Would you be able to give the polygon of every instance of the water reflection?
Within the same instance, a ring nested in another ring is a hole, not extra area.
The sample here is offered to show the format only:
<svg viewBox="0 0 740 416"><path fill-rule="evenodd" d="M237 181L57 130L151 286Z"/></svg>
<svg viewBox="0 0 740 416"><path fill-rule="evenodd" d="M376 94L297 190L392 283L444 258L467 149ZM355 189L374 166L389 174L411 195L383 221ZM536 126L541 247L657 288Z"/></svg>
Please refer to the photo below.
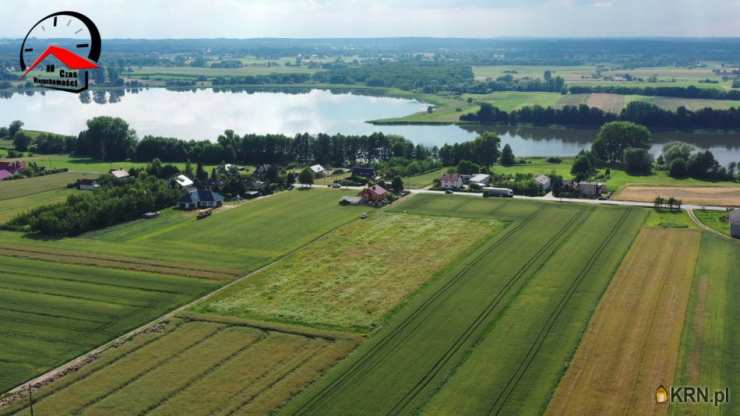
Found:
<svg viewBox="0 0 740 416"><path fill-rule="evenodd" d="M239 133L282 133L290 136L298 133L367 134L378 132L403 135L414 142L432 146L471 140L483 131L493 131L509 144L518 156L569 156L589 147L596 134L594 129L506 126L372 126L366 120L397 117L425 110L427 105L416 101L367 95L370 91L362 89L315 90L300 88L266 90L260 87L220 89L154 89L124 88L87 91L78 95L55 91L27 91L19 92L0 91L0 109L0 125L7 125L13 120L23 120L28 129L47 130L67 134L76 134L83 129L87 120L95 116L106 115L124 118L137 130L139 136L154 135L187 139L214 139L226 129L232 129ZM723 164L740 160L740 136L735 133L667 131L656 133L652 152L657 155L666 142L681 140L712 151Z"/></svg>

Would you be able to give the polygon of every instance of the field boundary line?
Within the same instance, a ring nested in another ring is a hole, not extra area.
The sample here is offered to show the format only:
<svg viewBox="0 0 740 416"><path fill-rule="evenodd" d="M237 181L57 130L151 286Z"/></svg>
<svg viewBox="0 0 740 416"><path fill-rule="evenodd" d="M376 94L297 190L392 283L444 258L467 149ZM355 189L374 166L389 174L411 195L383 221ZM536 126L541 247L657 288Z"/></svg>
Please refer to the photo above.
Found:
<svg viewBox="0 0 740 416"><path fill-rule="evenodd" d="M539 352L542 345L559 318L560 315L572 298L575 292L606 248L613 240L617 233L621 228L632 213L632 209L625 209L615 225L610 232L593 253L584 267L578 274L556 306L554 313L551 313L544 326L540 331L534 344L532 345L512 376L504 387L503 392L498 396L489 409L488 415L494 414L498 415L501 411L502 407L516 388L520 381Z"/></svg>
<svg viewBox="0 0 740 416"><path fill-rule="evenodd" d="M102 345L80 355L59 366L20 384L4 393L0 394L0 411L2 408L1 401L4 397L20 393L37 384L42 383L49 379L55 379L71 369L84 365L90 358L98 355L113 347L118 346L123 342L144 332L155 325L162 323L191 308L197 304L212 298L239 284L249 278L268 269L281 260L293 254L308 245L323 238L329 234L357 220L357 218L353 218L334 227L303 244L275 258L268 263L196 299L184 305L177 307L162 315L109 341Z"/></svg>
<svg viewBox="0 0 740 416"><path fill-rule="evenodd" d="M300 415L310 411L329 394L335 388L339 388L351 379L366 364L371 362L378 351L390 342L419 316L460 281L462 280L468 270L478 262L491 250L504 243L521 228L532 220L541 210L538 209L531 214L504 231L502 235L495 237L493 242L478 249L473 258L463 263L459 270L439 288L435 291L387 334L371 347L368 351L333 381L319 391L297 410L295 414Z"/></svg>
<svg viewBox="0 0 740 416"><path fill-rule="evenodd" d="M385 414L390 415L396 415L402 411L426 388L442 369L482 325L515 285L528 273L531 267L535 265L541 256L553 249L552 256L557 249L552 247L559 241L564 241L574 232L573 225L585 212L591 212L591 210L578 211L565 223L563 227L525 262L504 285L497 294L465 330L462 334L432 367L402 399L398 401L394 407Z"/></svg>

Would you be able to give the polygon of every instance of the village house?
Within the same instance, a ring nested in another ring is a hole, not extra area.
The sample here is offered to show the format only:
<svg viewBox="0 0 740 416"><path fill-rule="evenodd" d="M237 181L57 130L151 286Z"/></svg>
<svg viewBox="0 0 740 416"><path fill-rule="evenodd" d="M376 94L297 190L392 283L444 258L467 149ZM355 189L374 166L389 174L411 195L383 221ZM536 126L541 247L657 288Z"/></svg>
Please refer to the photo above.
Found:
<svg viewBox="0 0 740 416"><path fill-rule="evenodd" d="M373 185L361 191L358 195L366 202L372 204L382 203L387 199L389 195L387 190L382 187L378 185Z"/></svg>
<svg viewBox="0 0 740 416"><path fill-rule="evenodd" d="M377 176L376 173L375 169L371 168L363 167L353 167L352 170L352 176L357 177L363 177L369 179L373 179Z"/></svg>
<svg viewBox="0 0 740 416"><path fill-rule="evenodd" d="M472 185L476 185L480 187L484 187L489 185L491 182L491 175L485 174L475 174L470 178L469 183Z"/></svg>
<svg viewBox="0 0 740 416"><path fill-rule="evenodd" d="M732 237L740 239L740 209L736 209L729 215L729 220L731 229L731 233Z"/></svg>
<svg viewBox="0 0 740 416"><path fill-rule="evenodd" d="M457 174L444 174L440 179L440 187L444 189L461 189L463 186L463 179L461 175Z"/></svg>
<svg viewBox="0 0 740 416"><path fill-rule="evenodd" d="M79 179L77 185L79 190L94 190L99 188L100 186L97 182L97 181L90 179Z"/></svg>
<svg viewBox="0 0 740 416"><path fill-rule="evenodd" d="M26 169L25 163L21 161L0 161L0 181L7 179L21 172Z"/></svg>
<svg viewBox="0 0 740 416"><path fill-rule="evenodd" d="M181 174L173 178L174 183L176 184L183 189L187 189L193 186L195 184L194 183L191 179L184 175Z"/></svg>
<svg viewBox="0 0 740 416"><path fill-rule="evenodd" d="M177 206L179 209L190 210L200 208L215 208L223 206L224 197L218 193L208 190L198 190L192 189L178 201Z"/></svg>
<svg viewBox="0 0 740 416"><path fill-rule="evenodd" d="M109 170L111 171L109 172L117 182L123 182L127 181L131 178L129 172L123 169L117 169L113 170Z"/></svg>
<svg viewBox="0 0 740 416"><path fill-rule="evenodd" d="M324 177L326 175L326 171L324 167L319 164L317 164L309 167L315 177L318 178Z"/></svg>
<svg viewBox="0 0 740 416"><path fill-rule="evenodd" d="M540 188L541 191L545 193L549 192L552 188L551 179L549 176L543 175L541 175L536 177L535 176L534 180Z"/></svg>
<svg viewBox="0 0 740 416"><path fill-rule="evenodd" d="M585 182L579 182L577 186L578 192L582 195L586 197L594 198L606 193L607 193L607 188L603 183Z"/></svg>

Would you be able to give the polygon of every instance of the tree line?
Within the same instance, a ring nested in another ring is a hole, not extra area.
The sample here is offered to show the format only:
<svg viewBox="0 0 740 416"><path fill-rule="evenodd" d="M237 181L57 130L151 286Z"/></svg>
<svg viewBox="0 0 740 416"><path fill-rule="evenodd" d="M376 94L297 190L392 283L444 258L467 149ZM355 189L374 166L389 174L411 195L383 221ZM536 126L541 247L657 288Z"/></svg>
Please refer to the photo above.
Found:
<svg viewBox="0 0 740 416"><path fill-rule="evenodd" d="M697 99L736 100L740 100L740 90L725 90L718 88L701 88L694 86L683 87L671 86L649 87L639 87L612 85L603 85L601 86L572 86L568 88L569 93L574 94L608 93L612 94L629 95L662 96L667 97Z"/></svg>
<svg viewBox="0 0 740 416"><path fill-rule="evenodd" d="M585 105L573 106L566 106L560 109L551 107L533 106L527 106L511 112L505 112L487 103L483 103L477 112L460 116L461 121L488 123L528 123L544 125L558 124L563 125L599 126L614 121L628 121L654 128L693 129L735 129L740 128L740 109L736 108L725 110L720 110L708 108L692 111L682 106L675 111L666 110L652 104L638 101L629 103L619 114L610 113L597 108Z"/></svg>

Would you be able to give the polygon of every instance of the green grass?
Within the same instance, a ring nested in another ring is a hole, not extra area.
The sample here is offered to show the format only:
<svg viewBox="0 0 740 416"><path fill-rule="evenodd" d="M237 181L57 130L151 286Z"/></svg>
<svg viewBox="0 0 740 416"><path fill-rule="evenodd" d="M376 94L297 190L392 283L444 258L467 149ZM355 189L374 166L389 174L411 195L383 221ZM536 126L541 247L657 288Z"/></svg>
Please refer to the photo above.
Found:
<svg viewBox="0 0 740 416"><path fill-rule="evenodd" d="M336 230L238 285L195 307L196 312L268 321L276 321L320 327L346 329L358 332L368 332L377 326L387 314L440 270L483 238L488 238L501 228L501 223L491 220L474 220L446 217L427 217L379 212L364 221L357 221ZM438 247L447 247L441 253Z"/></svg>
<svg viewBox="0 0 740 416"><path fill-rule="evenodd" d="M12 232L0 232L0 246L38 250L62 256L73 256L83 253L141 263L157 262L184 268L212 271L217 274L233 277L253 270L307 243L326 232L359 216L365 208L339 206L338 201L346 192L315 189L308 191L296 191L280 193L270 197L242 203L231 208L222 208L206 220L196 220L194 212L166 211L157 219L135 221L76 238L43 239Z"/></svg>
<svg viewBox="0 0 740 416"><path fill-rule="evenodd" d="M43 176L13 180L7 180L0 183L0 201L6 201L35 195L48 192L49 191L66 189L67 185L74 183L81 178L90 178L94 176L72 172L61 173Z"/></svg>
<svg viewBox="0 0 740 416"><path fill-rule="evenodd" d="M148 77L167 78L196 78L200 76L204 76L212 78L218 77L253 76L279 74L294 74L299 73L312 74L319 71L305 66L298 67L278 65L280 66L253 65L248 64L242 68L178 67L170 67L148 66L134 68L133 72L121 74L124 76L134 78Z"/></svg>
<svg viewBox="0 0 740 416"><path fill-rule="evenodd" d="M715 211L694 210L694 215L705 225L727 236L731 236L729 220L729 212Z"/></svg>
<svg viewBox="0 0 740 416"><path fill-rule="evenodd" d="M23 158L27 161L34 161L40 166L56 169L65 168L75 172L83 172L93 174L104 174L113 169L128 169L133 167L140 168L146 167L149 163L124 161L125 162L102 162L95 159L84 157L79 157L67 154L57 154L55 155L39 155ZM172 163L182 171L185 169L186 163ZM216 165L204 165L204 168L209 172ZM192 168L195 169L194 163Z"/></svg>
<svg viewBox="0 0 740 416"><path fill-rule="evenodd" d="M736 318L740 313L740 304L737 300L737 294L740 287L737 277L737 271L740 266L740 244L713 235L705 232L703 238L683 332L680 356L675 385L692 385L707 386L711 390L729 387L732 394L740 385L740 334ZM671 406L671 415L702 415L737 414L740 410L740 403L731 397L730 403L720 407L709 405Z"/></svg>
<svg viewBox="0 0 740 416"><path fill-rule="evenodd" d="M569 205L521 203L517 201L496 201L470 198L417 195L394 209L423 215L483 218L515 218L514 223L497 237L489 240L471 255L457 262L442 276L415 297L372 338L309 390L287 405L282 414L413 414L423 408L425 412L438 411L426 406L434 396L448 388L460 388L466 393L449 395L454 402L439 414L460 414L470 406L485 406L504 391L495 388L515 376L514 368L527 360L536 362L503 402L512 405L526 395L536 409L544 405L564 368L564 363L577 345L580 334L609 279L645 218L645 210L594 209ZM489 369L501 365L509 367L495 373L477 373L464 387L457 383L467 377L449 378L457 369L467 375L469 370L479 367ZM514 334L501 327L501 335L490 334L504 319L513 321L507 328L520 327ZM540 354L527 355L528 347L543 344ZM495 350L496 360L491 360L490 348ZM556 316L553 325L547 319Z"/></svg>
<svg viewBox="0 0 740 416"><path fill-rule="evenodd" d="M74 265L0 256L0 268L3 272L0 281L0 331L4 340L0 348L0 359L3 363L3 371L0 375L0 391L4 391L103 343L217 287L218 283L212 281Z"/></svg>
<svg viewBox="0 0 740 416"><path fill-rule="evenodd" d="M405 189L420 189L428 187L432 185L435 179L439 179L447 170L447 168L443 168L437 170L420 175L407 177L402 178L404 185Z"/></svg>
<svg viewBox="0 0 740 416"><path fill-rule="evenodd" d="M0 206L0 224L4 224L18 215L36 208L47 205L64 202L69 195L79 192L73 189L58 189L7 200L3 200Z"/></svg>
<svg viewBox="0 0 740 416"><path fill-rule="evenodd" d="M646 227L661 228L674 228L697 229L699 228L691 219L685 211L672 212L666 211L650 210L645 225Z"/></svg>

